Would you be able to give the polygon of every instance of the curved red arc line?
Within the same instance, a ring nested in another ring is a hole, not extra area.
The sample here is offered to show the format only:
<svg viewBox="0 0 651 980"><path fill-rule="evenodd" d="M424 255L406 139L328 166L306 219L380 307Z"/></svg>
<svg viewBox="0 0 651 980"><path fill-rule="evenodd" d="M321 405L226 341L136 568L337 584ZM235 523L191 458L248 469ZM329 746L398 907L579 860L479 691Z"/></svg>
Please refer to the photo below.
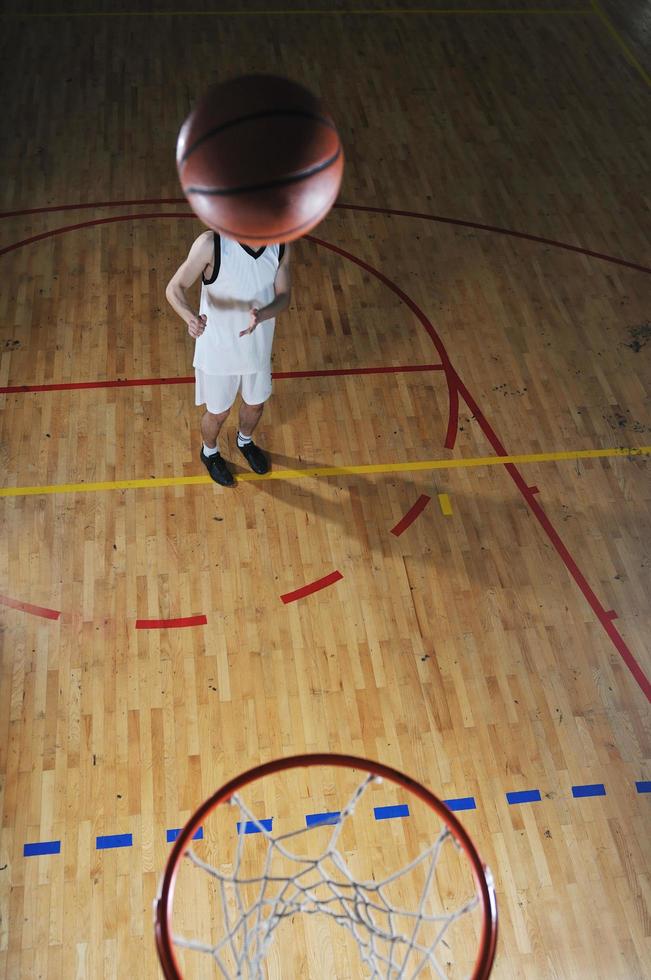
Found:
<svg viewBox="0 0 651 980"><path fill-rule="evenodd" d="M179 198L167 198L141 199L117 201L106 201L46 206L42 207L0 212L0 219L42 213L53 213L61 211L99 209L112 207L156 205L169 204L181 204L187 206L188 202L185 197Z"/></svg>
<svg viewBox="0 0 651 980"><path fill-rule="evenodd" d="M206 615L197 615L189 617L182 617L167 619L151 619L153 620L140 619L136 620L135 629L153 629L180 628L204 625L208 624Z"/></svg>
<svg viewBox="0 0 651 980"><path fill-rule="evenodd" d="M9 597L4 595L0 595L0 604L43 618L54 620L58 620L62 612L45 607L43 607Z"/></svg>
<svg viewBox="0 0 651 980"><path fill-rule="evenodd" d="M527 233L471 221L421 212L342 203L335 203L332 208L370 213L377 213L425 220L483 231L522 239L578 253L646 273L651 275L651 268L589 249ZM60 211L94 209L113 207L175 204L187 205L187 199L182 198L164 198L93 202L87 203L56 205L28 209L0 212L0 219L40 213L52 213Z"/></svg>
<svg viewBox="0 0 651 980"><path fill-rule="evenodd" d="M574 252L594 258L624 266L635 270L651 274L651 268L579 246L573 245L524 232L476 222L425 213L403 210L387 209L375 207L344 204L338 204L334 206L344 210L359 211L400 216L432 221L439 223L469 228L547 245L557 248Z"/></svg>
<svg viewBox="0 0 651 980"><path fill-rule="evenodd" d="M389 531L396 536L400 536L416 519L422 512L431 500L430 496L423 494L417 500L414 504L394 527Z"/></svg>
<svg viewBox="0 0 651 980"><path fill-rule="evenodd" d="M456 374L453 370L452 374L446 374L449 402L448 424L444 444L444 448L450 450L454 448L458 431L459 401L459 397L458 388L455 380Z"/></svg>
<svg viewBox="0 0 651 980"><path fill-rule="evenodd" d="M377 269L345 250L339 247L310 235L306 239L341 255L371 274L397 295L416 317L429 335L440 357L442 368L445 374L448 389L449 405L449 412L445 448L450 449L454 448L457 430L458 402L456 398L455 383L456 373L452 367L445 347L425 314L412 299L391 280Z"/></svg>
<svg viewBox="0 0 651 980"><path fill-rule="evenodd" d="M193 213L178 212L176 213L152 212L150 213L139 213L128 215L114 215L107 218L96 219L67 226L61 226L4 247L0 249L0 256L30 244L71 231L93 226L138 219L155 218L190 218L198 220Z"/></svg>
<svg viewBox="0 0 651 980"><path fill-rule="evenodd" d="M343 575L337 570L323 577L288 593L286 593L280 596L281 600L286 604L307 596L319 591L336 582L343 579Z"/></svg>

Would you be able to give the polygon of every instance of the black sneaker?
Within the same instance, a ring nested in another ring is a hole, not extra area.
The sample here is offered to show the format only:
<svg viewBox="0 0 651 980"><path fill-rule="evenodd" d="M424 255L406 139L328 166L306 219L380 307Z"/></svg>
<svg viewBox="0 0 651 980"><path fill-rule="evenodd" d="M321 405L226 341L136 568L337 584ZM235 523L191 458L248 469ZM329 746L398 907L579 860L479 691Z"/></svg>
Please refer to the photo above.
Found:
<svg viewBox="0 0 651 980"><path fill-rule="evenodd" d="M235 486L235 480L226 463L219 452L210 456L206 456L202 447L200 454L200 458L206 467L211 478L217 483L223 486L230 487Z"/></svg>
<svg viewBox="0 0 651 980"><path fill-rule="evenodd" d="M254 472L261 475L267 473L270 467L268 459L260 448L252 441L245 445L238 447L246 459L249 465Z"/></svg>

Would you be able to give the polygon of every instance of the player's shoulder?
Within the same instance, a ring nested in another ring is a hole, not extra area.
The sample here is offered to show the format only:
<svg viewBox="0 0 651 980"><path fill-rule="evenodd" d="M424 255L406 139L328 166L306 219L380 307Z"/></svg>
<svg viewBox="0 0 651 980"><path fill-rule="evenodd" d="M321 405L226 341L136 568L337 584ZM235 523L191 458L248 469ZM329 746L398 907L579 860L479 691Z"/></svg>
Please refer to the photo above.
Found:
<svg viewBox="0 0 651 980"><path fill-rule="evenodd" d="M211 230L206 230L197 237L193 243L192 250L200 253L207 252L212 252L214 237L214 232Z"/></svg>
<svg viewBox="0 0 651 980"><path fill-rule="evenodd" d="M212 262L214 249L213 244L213 231L207 230L199 235L192 244L189 251L187 261L193 265L207 265Z"/></svg>

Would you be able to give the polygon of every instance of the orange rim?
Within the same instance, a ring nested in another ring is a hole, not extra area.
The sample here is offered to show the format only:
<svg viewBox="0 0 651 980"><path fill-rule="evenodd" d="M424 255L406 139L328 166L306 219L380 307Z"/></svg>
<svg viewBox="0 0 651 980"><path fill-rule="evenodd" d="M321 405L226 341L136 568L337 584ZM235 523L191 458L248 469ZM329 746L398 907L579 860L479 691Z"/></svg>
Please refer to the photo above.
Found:
<svg viewBox="0 0 651 980"><path fill-rule="evenodd" d="M482 929L477 955L471 976L472 980L486 980L490 975L496 951L498 924L497 906L491 872L483 863L468 833L453 813L428 789L410 777L384 764L354 756L327 753L297 755L279 759L254 767L230 780L202 804L184 826L173 845L155 904L155 932L158 954L166 980L184 980L175 953L171 927L172 909L176 877L180 862L203 820L220 804L227 801L239 790L257 780L277 772L292 768L328 765L361 770L394 782L415 795L432 809L448 827L455 840L464 850L471 865L476 887L482 910Z"/></svg>

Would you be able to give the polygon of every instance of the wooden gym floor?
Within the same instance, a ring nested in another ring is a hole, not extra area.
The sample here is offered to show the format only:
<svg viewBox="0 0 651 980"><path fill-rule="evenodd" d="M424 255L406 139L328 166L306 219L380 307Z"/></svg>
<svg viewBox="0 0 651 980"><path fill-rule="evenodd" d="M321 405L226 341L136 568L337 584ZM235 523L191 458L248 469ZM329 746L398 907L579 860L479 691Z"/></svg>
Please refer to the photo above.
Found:
<svg viewBox="0 0 651 980"><path fill-rule="evenodd" d="M644 3L621 0L454 0L447 4L381 3L229 2L227 14L200 0L184 15L172 0L8 1L1 21L5 141L0 229L2 430L1 685L0 977L155 978L151 906L169 848L165 839L215 787L255 763L303 751L351 751L402 768L446 799L471 798L461 817L495 875L501 919L496 978L640 978L651 975L650 738L650 316L648 72ZM286 73L321 93L337 119L348 159L339 207L295 250L293 302L276 329L274 393L258 433L273 458L273 479L252 479L236 461L233 423L224 429L225 454L245 478L233 492L211 485L201 465L191 374L191 340L164 300L165 285L201 228L180 198L174 165L175 134L194 99L213 78L251 71ZM330 585L298 599L290 594L327 576Z"/></svg>

